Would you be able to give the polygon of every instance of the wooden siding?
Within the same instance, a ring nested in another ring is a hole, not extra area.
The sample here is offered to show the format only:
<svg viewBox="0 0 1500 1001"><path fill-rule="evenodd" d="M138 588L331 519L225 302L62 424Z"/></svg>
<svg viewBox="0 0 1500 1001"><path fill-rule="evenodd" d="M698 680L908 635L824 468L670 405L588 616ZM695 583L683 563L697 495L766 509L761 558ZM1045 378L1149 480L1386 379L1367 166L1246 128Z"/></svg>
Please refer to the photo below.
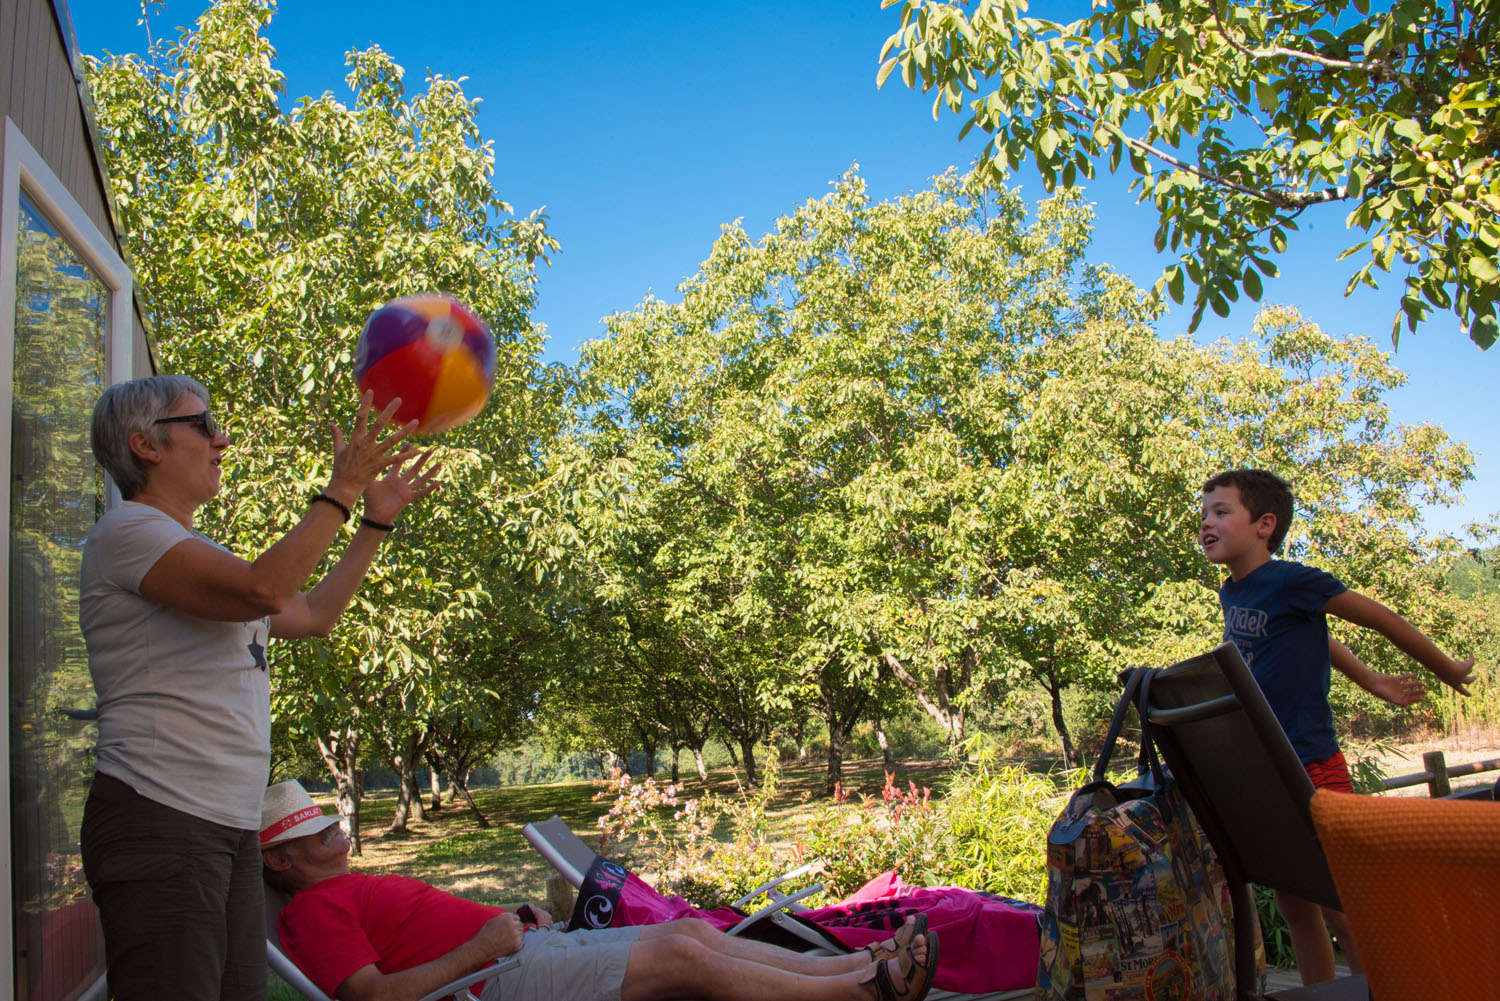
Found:
<svg viewBox="0 0 1500 1001"><path fill-rule="evenodd" d="M72 27L63 0L0 0L0 115L10 118L85 212L96 228L120 246L107 196L104 165L99 162L72 63ZM134 311L135 375L151 375L153 351L141 321L138 303Z"/></svg>
<svg viewBox="0 0 1500 1001"><path fill-rule="evenodd" d="M98 229L105 234L114 233L99 172L95 166L80 98L66 47L50 0L0 0L7 13L0 17L0 45L7 45L8 74L1 78L9 86L0 93L0 110L12 119L85 211ZM13 28L4 22L14 17Z"/></svg>

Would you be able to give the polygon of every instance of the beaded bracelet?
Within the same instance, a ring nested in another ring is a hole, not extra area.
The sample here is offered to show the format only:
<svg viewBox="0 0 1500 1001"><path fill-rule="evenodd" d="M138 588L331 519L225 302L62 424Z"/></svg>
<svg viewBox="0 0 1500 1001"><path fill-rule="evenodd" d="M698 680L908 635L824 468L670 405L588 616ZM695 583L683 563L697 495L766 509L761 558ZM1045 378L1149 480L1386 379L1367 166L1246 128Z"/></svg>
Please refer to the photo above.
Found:
<svg viewBox="0 0 1500 1001"><path fill-rule="evenodd" d="M390 532L394 530L394 524L390 524L379 522L364 516L360 516L359 522L361 526L386 532Z"/></svg>
<svg viewBox="0 0 1500 1001"><path fill-rule="evenodd" d="M341 512L345 524L350 520L352 513L349 507L332 497L320 492L314 495L311 499L311 503L322 502L333 506Z"/></svg>

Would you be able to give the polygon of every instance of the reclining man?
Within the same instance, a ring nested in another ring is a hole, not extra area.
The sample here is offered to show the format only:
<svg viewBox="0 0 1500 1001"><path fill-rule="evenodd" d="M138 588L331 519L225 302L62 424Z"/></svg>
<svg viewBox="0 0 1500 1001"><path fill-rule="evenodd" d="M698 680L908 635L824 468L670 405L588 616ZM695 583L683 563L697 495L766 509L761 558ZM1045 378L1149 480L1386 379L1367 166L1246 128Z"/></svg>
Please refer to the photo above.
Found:
<svg viewBox="0 0 1500 1001"><path fill-rule="evenodd" d="M336 816L325 816L296 781L271 786L264 795L260 840L267 883L292 895L278 920L283 951L326 993L346 1001L411 1001L496 959L519 953L520 966L489 980L484 987L483 1001L660 1001L695 998L705 1001L761 1001L766 998L819 1001L923 1001L936 970L939 945L922 920L909 920L891 940L844 956L809 956L763 943L730 936L695 918L658 925L559 932L545 913L533 908L539 927L524 926L516 914L460 898L408 877L355 874L348 865L349 842Z"/></svg>

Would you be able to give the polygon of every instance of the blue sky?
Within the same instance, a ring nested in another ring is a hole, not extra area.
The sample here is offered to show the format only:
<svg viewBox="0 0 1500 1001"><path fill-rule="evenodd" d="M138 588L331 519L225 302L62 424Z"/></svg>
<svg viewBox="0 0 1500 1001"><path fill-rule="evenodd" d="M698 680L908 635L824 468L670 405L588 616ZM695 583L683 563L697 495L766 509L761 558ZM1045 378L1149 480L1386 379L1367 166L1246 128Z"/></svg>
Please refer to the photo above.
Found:
<svg viewBox="0 0 1500 1001"><path fill-rule="evenodd" d="M328 90L345 97L344 54L377 43L405 67L409 89L422 89L427 70L466 79L465 93L481 99L481 128L496 150L497 188L521 216L544 205L563 250L542 273L535 319L548 325L550 360L574 361L578 344L602 334L601 316L633 307L649 290L666 299L705 256L722 223L739 218L754 237L803 200L819 197L855 161L877 199L922 189L933 174L971 162L979 143L957 143L958 118L931 119L929 98L907 91L896 76L880 91L874 85L879 49L898 23L897 9L880 11L879 0L605 3L554 4L503 0L459 0L421 5L374 0L284 0L269 31L291 99ZM1411 379L1388 399L1399 422L1437 424L1479 454L1464 506L1428 512L1428 528L1446 532L1500 514L1500 429L1483 402L1500 377L1500 347L1482 353L1458 332L1456 318L1441 315L1402 341L1394 359ZM1364 334L1387 349L1398 286L1342 297L1349 266L1334 259L1355 238L1344 229L1342 209L1305 220L1281 263L1282 278L1267 281L1263 303L1291 303L1330 332ZM1149 287L1163 267L1151 244L1157 217L1125 190L1124 180L1102 177L1088 188L1098 216L1093 256ZM76 34L83 52L141 52L147 43L134 0L69 0ZM206 7L204 0L169 0L151 21L153 35L171 37ZM1256 305L1242 300L1225 321L1209 316L1199 336L1240 338L1250 330ZM1080 5L1035 0L1033 15L1074 17ZM1190 311L1180 307L1159 325L1163 335L1185 331ZM1015 178L1032 199L1044 195L1037 176L1024 169Z"/></svg>

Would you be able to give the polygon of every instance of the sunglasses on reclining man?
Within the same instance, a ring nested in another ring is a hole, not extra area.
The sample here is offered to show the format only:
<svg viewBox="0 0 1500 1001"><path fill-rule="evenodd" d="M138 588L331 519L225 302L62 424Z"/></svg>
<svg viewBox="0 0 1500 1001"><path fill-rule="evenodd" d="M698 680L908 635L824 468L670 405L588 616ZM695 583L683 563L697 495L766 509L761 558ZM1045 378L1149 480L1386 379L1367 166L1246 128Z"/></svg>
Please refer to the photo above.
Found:
<svg viewBox="0 0 1500 1001"><path fill-rule="evenodd" d="M215 438L219 432L219 428L213 417L206 410L198 413L157 419L153 421L153 425L181 423L191 425L195 427L211 440Z"/></svg>

